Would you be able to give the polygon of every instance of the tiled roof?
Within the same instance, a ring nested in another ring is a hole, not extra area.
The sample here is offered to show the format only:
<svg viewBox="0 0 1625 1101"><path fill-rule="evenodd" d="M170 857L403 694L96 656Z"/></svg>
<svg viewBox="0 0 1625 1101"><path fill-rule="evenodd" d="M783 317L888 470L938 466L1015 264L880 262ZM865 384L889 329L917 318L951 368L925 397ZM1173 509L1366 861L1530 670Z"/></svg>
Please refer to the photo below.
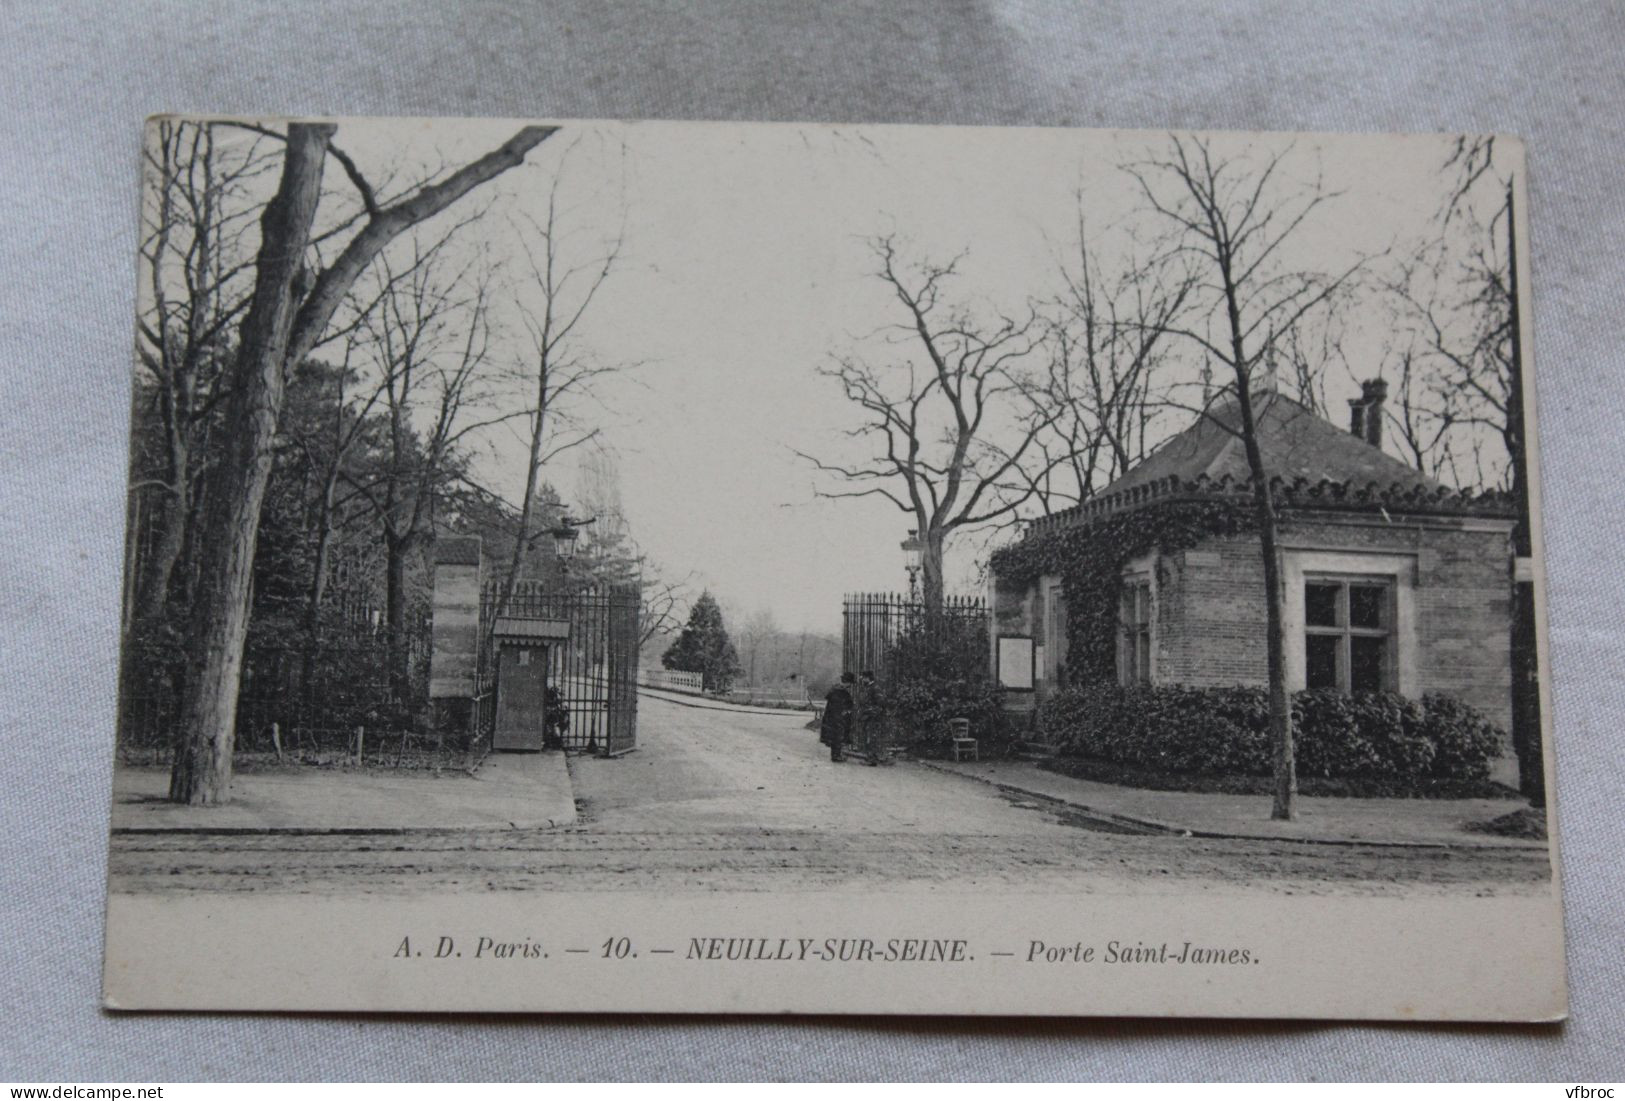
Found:
<svg viewBox="0 0 1625 1101"><path fill-rule="evenodd" d="M1262 457L1278 507L1385 512L1420 515L1473 515L1509 518L1515 515L1509 495L1499 490L1476 492L1446 486L1316 415L1300 403L1276 394L1260 400L1256 413ZM1179 499L1222 497L1251 498L1252 485L1242 440L1229 426L1239 426L1239 411L1233 401L1215 407L1107 487L1074 507L1035 520L1027 529L1028 535L1088 522L1102 516Z"/></svg>
<svg viewBox="0 0 1625 1101"><path fill-rule="evenodd" d="M1312 484L1322 482L1381 485L1438 489L1441 484L1347 431L1337 427L1298 402L1279 394L1262 394L1254 407L1264 467L1270 476L1290 483L1302 479ZM1228 474L1233 481L1247 481L1250 472L1240 435L1240 409L1234 399L1219 403L1106 488L1099 495L1108 496L1173 476L1185 483L1203 477L1216 481Z"/></svg>

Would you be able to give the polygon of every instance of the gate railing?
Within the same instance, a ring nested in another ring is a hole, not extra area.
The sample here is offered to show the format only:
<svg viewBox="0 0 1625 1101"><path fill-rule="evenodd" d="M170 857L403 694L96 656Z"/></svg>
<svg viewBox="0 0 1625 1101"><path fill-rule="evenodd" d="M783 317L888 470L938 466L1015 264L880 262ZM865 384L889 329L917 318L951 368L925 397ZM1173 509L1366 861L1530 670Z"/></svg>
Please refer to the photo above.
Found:
<svg viewBox="0 0 1625 1101"><path fill-rule="evenodd" d="M930 675L973 680L988 675L990 659L988 645L989 612L986 600L979 597L947 597L940 608L932 610L920 599L897 593L861 593L847 595L843 603L843 671L857 675L871 671L880 684L888 685L913 676Z"/></svg>

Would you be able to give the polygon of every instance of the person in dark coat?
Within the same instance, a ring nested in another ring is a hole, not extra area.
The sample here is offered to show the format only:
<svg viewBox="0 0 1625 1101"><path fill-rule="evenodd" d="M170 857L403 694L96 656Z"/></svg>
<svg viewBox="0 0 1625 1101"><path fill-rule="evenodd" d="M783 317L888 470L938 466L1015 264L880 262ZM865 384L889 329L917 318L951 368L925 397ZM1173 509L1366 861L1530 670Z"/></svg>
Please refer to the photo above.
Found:
<svg viewBox="0 0 1625 1101"><path fill-rule="evenodd" d="M563 748L565 736L569 730L570 716L568 707L562 695L556 687L547 685L544 695L544 748Z"/></svg>
<svg viewBox="0 0 1625 1101"><path fill-rule="evenodd" d="M820 726L820 741L829 747L831 760L837 762L843 761L846 745L850 739L854 705L852 690L855 682L854 674L842 673L841 680L830 689L827 695Z"/></svg>

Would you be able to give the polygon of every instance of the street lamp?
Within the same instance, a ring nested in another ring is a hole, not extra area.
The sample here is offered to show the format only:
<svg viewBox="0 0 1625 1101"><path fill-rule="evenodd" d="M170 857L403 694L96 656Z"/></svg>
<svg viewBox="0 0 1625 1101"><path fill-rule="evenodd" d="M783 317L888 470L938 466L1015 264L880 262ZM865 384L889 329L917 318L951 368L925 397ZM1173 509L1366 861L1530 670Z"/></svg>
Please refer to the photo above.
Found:
<svg viewBox="0 0 1625 1101"><path fill-rule="evenodd" d="M569 561L574 557L580 529L595 522L595 518L577 522L566 515L561 517L557 526L550 530L554 543L555 553L563 568L567 571Z"/></svg>
<svg viewBox="0 0 1625 1101"><path fill-rule="evenodd" d="M905 565L909 578L910 601L916 600L918 596L918 581L923 562L924 545L918 537L917 529L910 529L907 538L900 545L905 554Z"/></svg>

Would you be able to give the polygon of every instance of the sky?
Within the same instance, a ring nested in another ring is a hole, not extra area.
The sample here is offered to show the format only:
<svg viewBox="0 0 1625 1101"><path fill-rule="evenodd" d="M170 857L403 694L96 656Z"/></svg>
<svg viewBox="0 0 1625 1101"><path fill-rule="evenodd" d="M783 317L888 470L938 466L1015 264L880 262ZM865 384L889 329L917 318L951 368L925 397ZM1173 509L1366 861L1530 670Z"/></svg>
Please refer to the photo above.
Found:
<svg viewBox="0 0 1625 1101"><path fill-rule="evenodd" d="M900 319L898 303L876 277L868 238L894 232L906 259L941 262L965 254L946 296L989 316L1059 292L1058 264L1076 236L1080 201L1090 232L1121 243L1111 228L1136 209L1134 183L1118 166L1166 146L1166 135L1056 129L829 127L786 124L566 123L523 166L497 180L490 194L490 248L516 273L525 212L538 217L556 180L565 262L592 263L619 231L622 255L573 336L577 354L626 369L600 380L593 401L574 410L618 460L624 513L638 544L664 572L710 588L736 617L768 609L783 630L837 631L843 592L904 589L902 541L913 521L883 499L825 500L815 494L821 482L797 450L848 463L863 458L863 446L842 435L854 418L836 383L816 372L838 354L861 354L876 364L901 362L914 349L875 335ZM1417 237L1438 208L1450 137L1219 135L1214 150L1228 154L1293 145L1285 169L1303 182L1319 173L1336 196L1304 224L1281 263L1331 271ZM502 141L518 124L498 121L350 121L341 123L337 142L364 164L458 163ZM478 462L483 481L515 502L522 496L525 445L512 427L489 435ZM1350 321L1349 359L1378 367L1388 320L1374 312ZM965 544L950 550L949 591L970 586L978 550ZM566 454L543 474L570 499L577 463ZM516 275L507 286L513 306L533 306ZM1352 378L1334 383L1331 408L1356 390ZM524 344L511 332L508 353L522 361Z"/></svg>

